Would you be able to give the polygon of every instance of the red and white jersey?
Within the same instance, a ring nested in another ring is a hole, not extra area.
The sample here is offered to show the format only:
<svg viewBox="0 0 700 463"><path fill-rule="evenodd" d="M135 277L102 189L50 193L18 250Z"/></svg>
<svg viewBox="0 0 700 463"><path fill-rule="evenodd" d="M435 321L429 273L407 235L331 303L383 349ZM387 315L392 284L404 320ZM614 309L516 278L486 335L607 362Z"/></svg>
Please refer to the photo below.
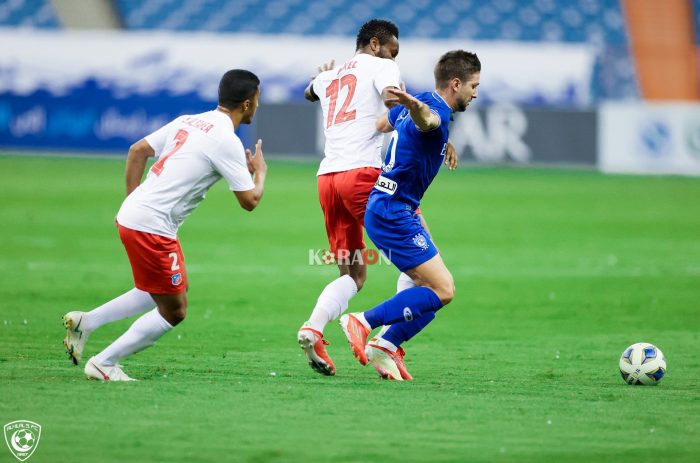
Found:
<svg viewBox="0 0 700 463"><path fill-rule="evenodd" d="M313 92L319 97L322 108L325 138L325 156L316 175L349 170L362 167L381 167L382 155L383 134L376 131L375 120L387 110L380 95L386 87L400 87L400 71L394 60L379 58L363 53L359 53L338 68L320 73L313 81Z"/></svg>
<svg viewBox="0 0 700 463"><path fill-rule="evenodd" d="M128 228L176 239L178 229L184 220L205 197L210 187L221 178L225 178L232 191L247 191L255 187L247 167L244 147L236 134L231 119L222 112L214 110L202 114L181 116L144 138L155 151L156 159L145 180L124 201L117 216L118 223Z"/></svg>

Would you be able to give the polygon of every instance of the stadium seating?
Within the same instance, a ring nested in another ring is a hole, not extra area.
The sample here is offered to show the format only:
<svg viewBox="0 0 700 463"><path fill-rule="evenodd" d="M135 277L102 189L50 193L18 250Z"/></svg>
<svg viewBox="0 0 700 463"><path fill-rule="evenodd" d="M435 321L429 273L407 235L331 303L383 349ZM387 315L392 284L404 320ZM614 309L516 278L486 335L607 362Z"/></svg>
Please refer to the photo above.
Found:
<svg viewBox="0 0 700 463"><path fill-rule="evenodd" d="M596 48L598 55L593 86L595 100L636 98L638 94L634 68L629 54L628 41L620 0L495 0L488 2L477 0L406 0L398 3L388 0L114 0L115 7L125 28L132 30L165 30L243 33L353 36L358 24L372 17L391 18L400 28L402 37L429 38L459 38L479 40L503 40L586 43ZM8 0L0 3L0 26L19 26L43 28L61 27L49 0ZM692 0L695 8L695 23L700 24L700 0ZM700 44L700 25L697 40Z"/></svg>
<svg viewBox="0 0 700 463"><path fill-rule="evenodd" d="M117 0L116 4L127 28L140 29L203 30L219 32L282 33L313 35L354 35L358 23L372 17L392 18L400 27L403 37L453 38L460 37L487 40L505 39L512 40L586 42L597 44L625 44L627 40L621 9L618 0L496 0L489 2L474 0L407 0L399 3L388 0L359 1L353 0L239 0L235 1L215 0Z"/></svg>
<svg viewBox="0 0 700 463"><path fill-rule="evenodd" d="M359 1L355 0L239 0L235 1L215 0L117 0L116 4L125 26L130 29L155 29L274 34L337 35L353 36L358 24L372 17L391 18L400 27L401 37L442 38L459 38L481 40L548 41L559 42L587 43L599 50L592 91L595 99L614 99L634 98L638 96L635 74L628 48L628 40L621 6L618 0L494 0L490 2L475 0L406 0L399 3L388 0Z"/></svg>
<svg viewBox="0 0 700 463"><path fill-rule="evenodd" d="M60 28L60 23L52 6L49 0L5 0L0 3L0 26L5 27L22 27L48 29Z"/></svg>
<svg viewBox="0 0 700 463"><path fill-rule="evenodd" d="M700 44L700 0L693 0L694 16L694 20L696 35L696 42L699 46Z"/></svg>

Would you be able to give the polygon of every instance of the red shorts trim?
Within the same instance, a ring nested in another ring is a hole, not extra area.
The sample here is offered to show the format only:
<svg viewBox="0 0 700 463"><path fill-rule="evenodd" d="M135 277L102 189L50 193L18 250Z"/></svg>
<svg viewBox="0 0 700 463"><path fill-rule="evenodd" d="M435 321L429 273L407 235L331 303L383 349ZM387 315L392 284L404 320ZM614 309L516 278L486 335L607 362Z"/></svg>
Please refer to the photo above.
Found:
<svg viewBox="0 0 700 463"><path fill-rule="evenodd" d="M319 199L324 216L325 224L331 252L335 254L341 249L353 250L366 248L363 234L364 216L369 195L380 173L380 168L363 167L342 172L330 173L318 176L318 189Z"/></svg>
<svg viewBox="0 0 700 463"><path fill-rule="evenodd" d="M183 253L178 240L154 234L129 229L118 224L119 234L128 256L132 269L133 276L136 288L154 294L177 294L186 291L188 285Z"/></svg>

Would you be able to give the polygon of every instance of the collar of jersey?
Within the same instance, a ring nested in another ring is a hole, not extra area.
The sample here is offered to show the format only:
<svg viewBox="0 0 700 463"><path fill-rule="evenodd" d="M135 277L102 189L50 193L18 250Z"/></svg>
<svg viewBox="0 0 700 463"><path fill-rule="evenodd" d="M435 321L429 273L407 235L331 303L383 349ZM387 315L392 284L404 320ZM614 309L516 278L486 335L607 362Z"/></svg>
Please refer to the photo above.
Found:
<svg viewBox="0 0 700 463"><path fill-rule="evenodd" d="M217 117L222 117L226 119L230 125L231 129L235 131L234 127L233 126L233 122L229 116L225 113L222 111L217 110L219 109L215 109L211 111L211 112L215 113Z"/></svg>
<svg viewBox="0 0 700 463"><path fill-rule="evenodd" d="M451 112L453 112L451 108L446 102L443 97L440 96L437 92L433 91L432 94L434 97L440 101L441 101L449 108Z"/></svg>

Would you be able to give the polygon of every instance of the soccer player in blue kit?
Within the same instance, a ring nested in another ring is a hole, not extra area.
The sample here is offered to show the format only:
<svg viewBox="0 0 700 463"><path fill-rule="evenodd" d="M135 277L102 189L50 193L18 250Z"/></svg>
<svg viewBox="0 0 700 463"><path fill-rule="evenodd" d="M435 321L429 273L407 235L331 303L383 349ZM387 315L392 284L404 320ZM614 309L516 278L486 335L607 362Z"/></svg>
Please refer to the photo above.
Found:
<svg viewBox="0 0 700 463"><path fill-rule="evenodd" d="M412 380L403 362L404 352L400 345L414 337L434 319L436 311L451 302L454 294L454 281L430 236L422 225L416 211L425 192L439 171L447 149L449 126L452 113L465 111L471 100L477 97L481 65L475 53L455 49L443 55L435 66L435 91L412 95L397 89L389 89L395 103L400 103L377 121L377 129L384 132L393 131L379 178L370 194L365 213L365 226L369 237L399 270L409 275L417 286L398 293L388 300L365 312L348 314L341 317L340 323L355 356L362 365L371 364L383 378L395 380ZM367 337L372 330L383 325L391 325L388 330L367 344Z"/></svg>

